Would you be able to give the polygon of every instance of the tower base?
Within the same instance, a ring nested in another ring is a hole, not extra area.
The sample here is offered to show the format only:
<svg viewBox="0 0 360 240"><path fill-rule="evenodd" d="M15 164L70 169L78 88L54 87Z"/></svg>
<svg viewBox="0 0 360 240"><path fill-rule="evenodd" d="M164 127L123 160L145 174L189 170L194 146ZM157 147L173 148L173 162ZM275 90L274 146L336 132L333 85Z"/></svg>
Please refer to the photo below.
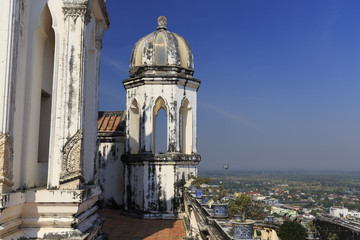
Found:
<svg viewBox="0 0 360 240"><path fill-rule="evenodd" d="M184 211L183 194L183 187L190 175L197 175L197 166L202 158L197 154L189 154L169 153L167 154L135 154L123 155L122 160L124 162L125 170L124 180L125 184L124 204L125 210L144 218L153 219L176 219L181 218Z"/></svg>

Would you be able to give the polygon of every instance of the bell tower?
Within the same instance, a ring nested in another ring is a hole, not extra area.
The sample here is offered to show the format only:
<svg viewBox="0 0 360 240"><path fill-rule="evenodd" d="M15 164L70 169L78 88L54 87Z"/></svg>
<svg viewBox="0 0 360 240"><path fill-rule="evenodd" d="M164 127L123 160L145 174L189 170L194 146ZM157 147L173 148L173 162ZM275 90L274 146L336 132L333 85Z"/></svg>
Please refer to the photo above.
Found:
<svg viewBox="0 0 360 240"><path fill-rule="evenodd" d="M129 78L123 81L127 96L126 111L127 116L126 127L126 152L123 156L122 160L125 166L125 189L124 200L126 209L137 212L148 218L176 217L182 210L182 188L189 175L197 175L197 166L202 158L197 154L196 135L196 128L197 92L201 82L193 77L194 71L193 54L188 42L178 34L167 31L167 19L162 15L158 20L157 30L142 38L136 43L133 49L130 62ZM164 111L166 116L166 124L160 127L167 131L166 152L156 152L156 130L159 111Z"/></svg>

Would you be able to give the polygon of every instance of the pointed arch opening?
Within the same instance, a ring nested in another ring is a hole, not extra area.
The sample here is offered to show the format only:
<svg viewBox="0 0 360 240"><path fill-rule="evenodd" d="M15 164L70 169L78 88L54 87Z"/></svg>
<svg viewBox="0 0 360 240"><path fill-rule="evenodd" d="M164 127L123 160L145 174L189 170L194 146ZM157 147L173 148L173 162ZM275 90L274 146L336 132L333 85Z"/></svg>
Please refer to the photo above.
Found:
<svg viewBox="0 0 360 240"><path fill-rule="evenodd" d="M168 140L167 133L168 126L167 119L167 114L168 110L166 106L166 104L163 98L159 97L155 102L155 104L153 110L153 139L152 150L154 154L163 153L167 153L167 138Z"/></svg>
<svg viewBox="0 0 360 240"><path fill-rule="evenodd" d="M34 61L33 69L34 73L33 78L33 86L37 89L33 89L31 101L38 101L37 106L39 107L34 107L34 111L33 114L38 114L38 116L33 118L39 120L33 122L36 124L38 138L37 145L37 159L39 170L37 175L38 177L35 184L38 186L46 186L47 180L49 153L50 132L51 118L51 111L54 65L55 43L55 33L52 27L52 17L47 4L46 4L40 17L40 22L36 32L35 42Z"/></svg>
<svg viewBox="0 0 360 240"><path fill-rule="evenodd" d="M133 154L137 154L139 151L139 125L140 117L138 103L136 99L134 99L131 104L129 111L129 141L130 153Z"/></svg>
<svg viewBox="0 0 360 240"><path fill-rule="evenodd" d="M191 154L192 152L192 130L193 132L192 125L192 109L190 103L187 98L185 99L182 104L181 111L181 141L181 145L182 153L187 154Z"/></svg>

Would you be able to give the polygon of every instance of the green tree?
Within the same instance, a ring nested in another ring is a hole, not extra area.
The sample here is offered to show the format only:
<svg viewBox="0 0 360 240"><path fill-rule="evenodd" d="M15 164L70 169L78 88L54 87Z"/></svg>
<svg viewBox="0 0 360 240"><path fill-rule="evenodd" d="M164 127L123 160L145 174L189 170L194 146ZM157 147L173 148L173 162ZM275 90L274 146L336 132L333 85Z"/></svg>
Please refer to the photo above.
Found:
<svg viewBox="0 0 360 240"><path fill-rule="evenodd" d="M223 198L227 195L227 191L225 189L222 185L220 185L216 188L212 188L212 191L214 195L213 198L214 201L218 202L222 202Z"/></svg>
<svg viewBox="0 0 360 240"><path fill-rule="evenodd" d="M243 222L247 221L246 220L247 215L250 210L251 204L252 204L251 200L249 196L245 194L242 194L242 195L236 198L235 201L230 201L228 205L228 212L230 216L240 215L242 223Z"/></svg>
<svg viewBox="0 0 360 240"><path fill-rule="evenodd" d="M267 216L268 216L270 212L266 211L266 204L260 201L252 201L251 205L249 208L248 215L247 213L247 218L254 220L262 220Z"/></svg>
<svg viewBox="0 0 360 240"><path fill-rule="evenodd" d="M192 185L196 187L196 188L200 188L202 184L208 184L210 182L210 178L208 177L203 178L200 176L196 178L193 176L189 176L192 178L194 178L194 182L193 180Z"/></svg>
<svg viewBox="0 0 360 240"><path fill-rule="evenodd" d="M282 239L287 240L305 240L307 235L306 233L306 229L299 223L294 221L287 221L283 224L281 225L278 236Z"/></svg>

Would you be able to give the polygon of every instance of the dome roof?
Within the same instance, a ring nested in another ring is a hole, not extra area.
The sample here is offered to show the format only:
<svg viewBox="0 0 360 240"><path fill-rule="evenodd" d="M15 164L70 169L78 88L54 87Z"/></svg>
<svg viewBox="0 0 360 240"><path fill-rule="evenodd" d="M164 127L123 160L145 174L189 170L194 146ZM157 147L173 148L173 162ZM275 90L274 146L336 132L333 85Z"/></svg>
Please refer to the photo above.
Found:
<svg viewBox="0 0 360 240"><path fill-rule="evenodd" d="M151 70L153 74L158 71L165 72L163 71L169 72L173 71L178 72L184 72L193 75L194 66L193 59L193 53L187 41L176 33L168 32L166 26L167 20L163 15L158 18L158 26L157 30L142 38L136 43L133 49L130 62L130 76L136 76L142 73Z"/></svg>

